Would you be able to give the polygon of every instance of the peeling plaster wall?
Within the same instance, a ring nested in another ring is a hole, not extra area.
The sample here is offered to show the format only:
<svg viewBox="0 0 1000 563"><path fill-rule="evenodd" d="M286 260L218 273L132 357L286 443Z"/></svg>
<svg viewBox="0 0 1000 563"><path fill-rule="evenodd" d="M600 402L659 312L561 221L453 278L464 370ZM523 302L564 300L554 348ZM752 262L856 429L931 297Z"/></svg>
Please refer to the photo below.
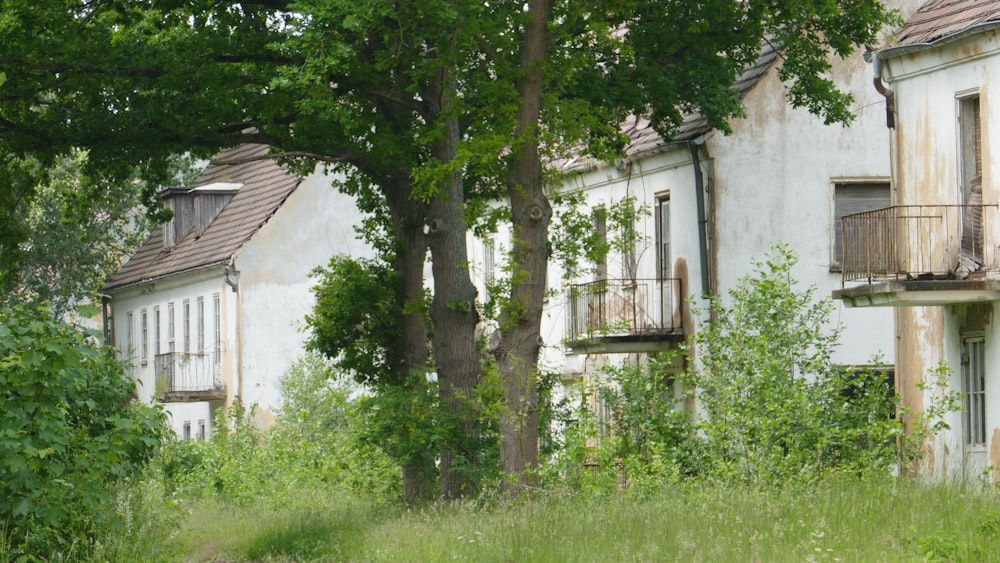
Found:
<svg viewBox="0 0 1000 563"><path fill-rule="evenodd" d="M994 131L1000 122L1000 102L991 78L1000 75L1000 35L993 30L940 46L887 59L884 65L887 84L895 93L897 105L897 125L895 142L897 149L897 201L902 204L956 204L961 202L959 98L971 94L980 95L983 167L982 173L983 201L987 204L1000 202L1000 172L993 148ZM942 359L952 370L948 389L962 393L962 335L973 331L985 335L986 446L971 448L966 445L964 415L954 411L945 418L950 428L926 441L925 471L936 478L963 476L974 480L983 476L987 466L1000 467L1000 370L1000 332L995 325L1000 302L897 309L897 373L904 399L915 410L926 409L932 402L931 389L921 390L916 386ZM1000 222L984 214L985 261L988 267L1000 260ZM937 242L943 254L946 246L955 242ZM991 476L994 481L1000 476L995 470Z"/></svg>
<svg viewBox="0 0 1000 563"><path fill-rule="evenodd" d="M356 237L354 226L360 223L362 217L352 198L339 193L331 184L332 178L315 172L305 179L273 216L236 255L235 264L239 282L242 356L242 399L245 406L257 405L256 419L259 424L266 426L273 422L275 412L280 406L280 381L290 365L304 353L304 316L310 312L315 300L310 290L314 282L307 276L316 267L326 265L334 254L345 254L356 258L372 256L372 251Z"/></svg>
<svg viewBox="0 0 1000 563"><path fill-rule="evenodd" d="M715 162L713 229L716 247L716 270L721 294L751 271L751 258L761 258L774 243L789 242L801 261L793 272L803 288L815 285L820 299L841 288L841 273L832 271L834 224L834 183L841 181L890 181L889 133L885 125L885 100L872 88L872 70L857 52L847 60L834 62L832 77L836 84L854 95L856 120L851 126L824 125L821 119L802 109L793 109L785 98L785 88L772 69L746 97L747 118L732 121L732 135L715 134L707 141L708 149ZM837 302L831 323L844 329L835 361L847 364L867 364L879 353L890 363L894 354L892 311L882 309L850 309Z"/></svg>

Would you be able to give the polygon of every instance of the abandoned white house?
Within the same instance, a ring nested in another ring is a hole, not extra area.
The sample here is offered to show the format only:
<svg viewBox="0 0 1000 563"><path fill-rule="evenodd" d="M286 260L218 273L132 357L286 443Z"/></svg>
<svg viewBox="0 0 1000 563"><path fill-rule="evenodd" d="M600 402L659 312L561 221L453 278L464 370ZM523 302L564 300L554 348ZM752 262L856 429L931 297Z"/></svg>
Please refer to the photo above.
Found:
<svg viewBox="0 0 1000 563"><path fill-rule="evenodd" d="M935 475L1000 478L1000 379L995 366L1000 366L1000 332L995 322L1000 304L1000 168L992 150L1000 138L1000 90L993 78L1000 76L1000 0L926 2L898 32L895 45L873 53L876 84L894 107L895 125L889 129L894 185L890 206L844 218L844 289L834 292L846 305L858 308L889 306L895 314L897 382L903 401L915 412L924 412L946 390L921 384L942 361L952 370L945 389L962 394L963 410L946 415L950 428L928 439L925 472Z"/></svg>
<svg viewBox="0 0 1000 563"><path fill-rule="evenodd" d="M302 354L304 337L299 325L314 303L309 273L336 254L368 255L370 250L357 239L353 227L361 218L351 197L340 194L320 171L303 178L287 173L269 159L252 160L267 153L263 146L245 145L219 153L214 161L240 164L210 164L190 187L166 189L163 193L165 203L174 213L173 219L156 230L113 277L103 290L111 296L113 344L132 362L141 400L161 400L179 437L204 439L210 432L216 408L237 403L256 406L257 423L267 426L280 402L280 380L290 364Z"/></svg>
<svg viewBox="0 0 1000 563"><path fill-rule="evenodd" d="M776 243L787 242L801 259L793 274L806 286L815 285L820 296L841 287L842 252L840 217L852 212L889 206L891 186L889 145L884 98L871 87L873 72L860 53L846 60L833 59L830 75L838 87L854 95L856 121L849 126L825 125L822 119L787 103L785 86L776 73L781 58L768 47L734 86L742 95L747 117L731 120L729 136L714 129L699 115L690 115L672 139L662 139L643 118L633 118L621 126L630 139L624 158L616 163L574 158L557 164L569 175L552 190L581 193L593 211L594 226L612 240L625 229L635 229L636 245L611 251L606 263L595 265L594 274L566 281L557 265L550 266L549 285L559 297L549 298L543 318L543 365L570 380L593 378L603 365L642 361L648 355L676 348L709 319L693 316L687 300L710 294L723 295L752 270L751 259L760 258ZM858 367L877 363L891 373L895 347L891 310L837 308L832 323L844 329L835 362ZM498 273L498 251L509 246L509 234L503 233L472 247L483 284ZM615 208L631 200L651 211L628 225L615 225ZM905 13L914 11L917 2L892 2Z"/></svg>

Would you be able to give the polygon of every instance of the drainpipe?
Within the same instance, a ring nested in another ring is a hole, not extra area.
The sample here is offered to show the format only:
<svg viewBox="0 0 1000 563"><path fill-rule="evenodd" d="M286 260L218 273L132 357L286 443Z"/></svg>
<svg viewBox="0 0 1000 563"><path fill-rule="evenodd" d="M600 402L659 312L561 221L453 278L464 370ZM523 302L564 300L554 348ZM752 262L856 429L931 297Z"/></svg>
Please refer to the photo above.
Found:
<svg viewBox="0 0 1000 563"><path fill-rule="evenodd" d="M709 263L707 233L707 220L705 200L705 182L700 163L700 147L704 145L705 139L703 135L687 143L691 154L691 161L694 169L698 223L701 280L702 284L702 293L707 296L710 292Z"/></svg>
<svg viewBox="0 0 1000 563"><path fill-rule="evenodd" d="M224 270L224 281L232 290L236 295L236 332L235 336L236 344L236 388L233 399L234 403L242 405L243 388L242 367L242 300L239 292L238 275L234 266L234 256ZM236 274L237 278L235 281L230 274Z"/></svg>
<svg viewBox="0 0 1000 563"><path fill-rule="evenodd" d="M895 128L895 109L894 92L885 86L881 78L882 62L877 51L869 50L864 55L864 60L873 64L873 72L874 76L873 81L875 89L886 99L886 126L891 129Z"/></svg>

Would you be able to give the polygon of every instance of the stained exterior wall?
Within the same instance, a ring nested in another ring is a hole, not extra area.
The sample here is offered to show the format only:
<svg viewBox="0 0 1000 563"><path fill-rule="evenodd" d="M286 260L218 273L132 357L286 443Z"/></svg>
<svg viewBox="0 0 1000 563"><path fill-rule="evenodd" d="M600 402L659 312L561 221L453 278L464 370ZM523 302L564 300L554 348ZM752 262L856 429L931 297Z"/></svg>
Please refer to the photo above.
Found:
<svg viewBox="0 0 1000 563"><path fill-rule="evenodd" d="M999 173L992 148L1000 118L1000 104L993 77L1000 76L1000 37L995 30L883 60L885 80L896 96L897 122L894 140L898 201L902 204L961 204L960 126L959 122L960 98L972 94L979 94L982 125L982 184L984 205L1000 202ZM898 375L904 399L914 411L925 410L933 400L932 392L917 385L942 360L953 371L949 383L951 391L963 392L962 373L967 357L963 357L962 336L983 335L985 347L985 391L986 445L977 447L968 446L963 413L951 413L948 418L950 428L927 442L926 470L929 475L981 477L986 467L1000 465L1000 371L1000 334L996 328L998 302L930 307L901 307L896 311ZM998 260L997 246L1000 241L999 225L995 221L984 224L985 266L992 269ZM944 256L948 242L943 240L937 250Z"/></svg>
<svg viewBox="0 0 1000 563"><path fill-rule="evenodd" d="M801 258L795 274L804 287L816 284L818 299L841 287L840 272L831 271L834 212L834 185L838 182L890 182L889 132L885 123L885 101L872 86L872 69L858 53L849 60L835 62L834 81L855 95L857 120L851 127L826 125L805 110L793 110L786 101L784 88L772 67L745 99L747 118L732 121L733 134L709 133L700 149L709 224L709 265L701 264L695 179L689 144L674 145L658 153L634 158L625 166L609 163L567 178L559 189L566 191L583 190L591 206L608 205L632 194L642 204L654 206L658 195L670 193L673 272L682 279L684 297L703 295L702 269L710 269L711 292L723 294L751 271L751 258L761 258L773 244L786 241ZM838 303L831 324L843 328L842 344L834 361L855 365L869 364L880 354L884 363L893 363L895 350L892 310L846 309ZM561 297L550 299L543 321L547 364L568 376L597 371L600 365L635 359L623 354L578 354L560 345L566 336L566 307L560 269L552 267L548 283ZM646 241L637 248L638 277L656 277L656 214L639 220L637 228ZM685 329L690 335L705 318L694 318L685 307ZM614 255L608 263L608 277L622 277ZM473 257L481 261L481 247Z"/></svg>
<svg viewBox="0 0 1000 563"><path fill-rule="evenodd" d="M751 258L760 258L776 242L790 243L800 260L794 274L804 288L815 284L818 297L824 298L841 286L841 273L832 270L834 228L834 185L839 182L890 182L888 131L885 124L885 101L872 86L872 69L857 52L848 60L835 60L832 77L837 85L854 95L856 120L849 126L823 124L822 120L802 109L793 109L784 99L784 87L773 68L747 97L747 118L732 121L732 135L715 134L706 143L715 163L713 188L714 214L712 224L716 246L715 261L719 288L723 293L751 270ZM847 309L838 302L831 323L843 329L840 348L834 360L846 364L867 364L880 353L891 364L894 352L892 311L872 309Z"/></svg>
<svg viewBox="0 0 1000 563"><path fill-rule="evenodd" d="M257 419L265 425L271 423L280 404L280 380L294 361L303 355L307 334L303 331L305 314L310 313L315 301L310 289L315 283L308 274L318 266L325 266L333 255L344 254L357 258L372 256L372 251L358 239L354 228L363 218L351 199L330 186L333 178L317 173L305 179L273 216L236 255L233 264L238 275L242 309L240 310L243 383L241 393L245 405L257 404Z"/></svg>

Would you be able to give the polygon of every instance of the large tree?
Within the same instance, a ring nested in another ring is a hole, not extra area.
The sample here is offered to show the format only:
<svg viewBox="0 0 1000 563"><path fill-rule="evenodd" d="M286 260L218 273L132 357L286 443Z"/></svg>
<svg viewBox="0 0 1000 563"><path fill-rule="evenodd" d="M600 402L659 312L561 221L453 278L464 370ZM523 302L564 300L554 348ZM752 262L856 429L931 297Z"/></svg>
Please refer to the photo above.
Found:
<svg viewBox="0 0 1000 563"><path fill-rule="evenodd" d="M434 271L433 350L443 400L457 412L478 381L481 363L474 336L478 318L465 247L467 198L504 196L509 203L514 237L510 291L501 321L497 355L507 394L502 426L503 469L526 486L537 460L536 374L551 209L544 187L546 154L570 149L605 156L621 146L617 125L627 114L648 114L659 131L668 137L686 112L699 112L725 131L726 119L742 111L733 83L766 40L776 45L784 57L778 74L789 83L790 100L835 121L849 120L849 101L825 75L830 53L846 57L856 45L870 41L890 17L877 0L713 0L681 2L655 0L486 2L471 0L365 1L327 0L259 0L233 1L115 0L97 3L3 0L4 23L0 28L0 70L8 79L0 88L0 148L13 154L52 153L86 145L106 175L147 160L153 177L167 153L188 150L204 153L238 142L264 142L288 162L325 162L363 174L390 204L390 212L404 214L416 200L427 205L423 218ZM441 449L443 496L461 495L464 483L449 470L456 456L469 455L458 442ZM476 433L474 417L465 417L460 425L467 434Z"/></svg>

